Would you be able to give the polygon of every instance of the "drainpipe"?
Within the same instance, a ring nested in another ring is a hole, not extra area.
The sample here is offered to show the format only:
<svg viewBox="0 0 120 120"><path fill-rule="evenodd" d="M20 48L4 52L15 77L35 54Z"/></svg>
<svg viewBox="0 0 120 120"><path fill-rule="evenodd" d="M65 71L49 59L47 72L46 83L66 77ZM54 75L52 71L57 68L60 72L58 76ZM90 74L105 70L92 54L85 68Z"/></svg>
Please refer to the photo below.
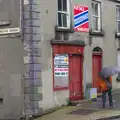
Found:
<svg viewBox="0 0 120 120"><path fill-rule="evenodd" d="M31 27L30 27L30 33L31 35L30 35L30 44L29 45L30 45L30 48L32 52L30 52L30 62L31 63L30 66L29 66L30 68L29 68L29 72L30 74L29 75L30 75L31 81L34 86L34 58L33 58L33 54L32 54L34 50L34 46L33 46L33 20L32 17L33 17L33 14L32 14L32 4L33 4L33 1L32 0L29 0L29 4L30 4L30 25ZM32 113L33 112L33 114L35 114L35 109L33 109ZM32 106L32 108L34 108L34 104L31 105ZM32 94L34 94L34 91L32 90ZM31 70L33 70L32 72ZM31 98L34 99L34 98ZM33 97L33 96L32 96Z"/></svg>

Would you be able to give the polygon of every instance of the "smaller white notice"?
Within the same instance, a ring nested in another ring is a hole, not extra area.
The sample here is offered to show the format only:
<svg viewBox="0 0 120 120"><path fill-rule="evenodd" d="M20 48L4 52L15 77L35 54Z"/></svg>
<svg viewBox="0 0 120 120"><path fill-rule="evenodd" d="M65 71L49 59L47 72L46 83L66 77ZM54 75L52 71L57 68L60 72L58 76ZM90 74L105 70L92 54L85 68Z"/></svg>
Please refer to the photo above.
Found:
<svg viewBox="0 0 120 120"><path fill-rule="evenodd" d="M26 64L30 62L30 57L29 56L25 56L24 59L24 64Z"/></svg>
<svg viewBox="0 0 120 120"><path fill-rule="evenodd" d="M68 77L69 75L68 71L69 73L69 65L68 54L56 54L54 58L54 86L57 87L68 87L69 81L68 79L70 78Z"/></svg>
<svg viewBox="0 0 120 120"><path fill-rule="evenodd" d="M68 67L68 55L66 54L62 55L56 55L54 59L54 75L57 76L68 76L68 70L69 72Z"/></svg>
<svg viewBox="0 0 120 120"><path fill-rule="evenodd" d="M24 5L28 5L29 4L29 0L24 0Z"/></svg>
<svg viewBox="0 0 120 120"><path fill-rule="evenodd" d="M7 28L5 29L0 29L0 34L5 34L16 33L20 33L20 28Z"/></svg>
<svg viewBox="0 0 120 120"><path fill-rule="evenodd" d="M93 99L97 98L97 88L91 88L90 91L90 98Z"/></svg>

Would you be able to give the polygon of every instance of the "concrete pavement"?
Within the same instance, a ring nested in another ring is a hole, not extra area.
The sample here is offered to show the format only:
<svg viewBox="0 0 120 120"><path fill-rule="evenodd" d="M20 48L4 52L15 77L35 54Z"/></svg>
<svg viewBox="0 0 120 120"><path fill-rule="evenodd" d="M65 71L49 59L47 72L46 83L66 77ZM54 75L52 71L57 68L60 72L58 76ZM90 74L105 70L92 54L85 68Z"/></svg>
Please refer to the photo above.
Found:
<svg viewBox="0 0 120 120"><path fill-rule="evenodd" d="M116 120L118 119L115 117L119 117L118 120L120 120L120 94L115 94L117 95L113 95L113 98L115 106L114 108L110 108L108 107L105 109L102 108L102 103L101 98L98 98L98 100L93 102L92 101L86 102L82 104L76 105L78 106L71 106L65 107L57 111L50 114L45 115L34 120ZM103 118L107 118L108 119L103 119ZM116 119L114 119L112 118L116 118Z"/></svg>
<svg viewBox="0 0 120 120"><path fill-rule="evenodd" d="M50 114L45 115L34 120L97 120L95 119L100 120L100 118L102 118L114 116L120 115L120 110L107 110L107 109L98 111L90 114L88 115L80 115L70 114L71 111L81 110L79 109L83 110L83 109L82 107L70 106L71 107L66 107ZM90 108L89 110L91 110ZM109 118L108 120L110 120Z"/></svg>

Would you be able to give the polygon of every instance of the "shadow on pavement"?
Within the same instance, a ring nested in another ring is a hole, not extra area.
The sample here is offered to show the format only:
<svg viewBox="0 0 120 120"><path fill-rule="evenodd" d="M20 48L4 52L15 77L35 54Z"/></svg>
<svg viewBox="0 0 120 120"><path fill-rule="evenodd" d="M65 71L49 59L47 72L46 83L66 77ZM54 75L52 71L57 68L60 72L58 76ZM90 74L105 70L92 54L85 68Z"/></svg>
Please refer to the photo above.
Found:
<svg viewBox="0 0 120 120"><path fill-rule="evenodd" d="M86 109L81 109L83 108L76 110L69 113L69 114L78 115L88 115L98 111L99 110Z"/></svg>

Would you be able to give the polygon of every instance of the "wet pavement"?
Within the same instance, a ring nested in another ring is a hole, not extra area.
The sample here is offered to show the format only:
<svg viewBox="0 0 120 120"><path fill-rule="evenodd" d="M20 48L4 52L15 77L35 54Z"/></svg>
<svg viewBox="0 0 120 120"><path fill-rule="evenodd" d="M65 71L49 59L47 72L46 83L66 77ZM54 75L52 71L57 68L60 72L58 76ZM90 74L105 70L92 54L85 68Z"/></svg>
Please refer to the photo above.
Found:
<svg viewBox="0 0 120 120"><path fill-rule="evenodd" d="M82 107L86 107L85 108L87 107L88 108L101 110L102 108L103 110L102 105L102 98L100 97L96 100L98 101L93 101L90 103L82 105ZM114 107L113 108L109 107L108 97L107 95L107 99L106 102L107 100L106 105L106 109L109 109L120 110L120 94L116 94L118 95L113 95L113 101ZM119 118L119 120L120 120L120 119Z"/></svg>
<svg viewBox="0 0 120 120"><path fill-rule="evenodd" d="M90 102L83 103L78 106L69 106L55 112L41 117L36 119L37 120L95 120L101 118L99 119L106 120L103 118L109 117L107 118L112 117L112 119L106 119L109 120L120 120L120 118L113 119L113 116L120 116L120 92L119 94L113 95L114 106L115 104L114 108L110 108L109 105L108 101L107 104L107 108L105 109L102 108L102 99L100 98L97 99L97 101L88 101Z"/></svg>
<svg viewBox="0 0 120 120"><path fill-rule="evenodd" d="M88 109L87 110L89 109L85 108L82 108L79 106L70 106L66 107L56 111L56 112L51 113L35 119L36 120L120 120L120 118L114 119L105 119L103 118L109 117L109 118L111 117L120 115L120 109L119 111L117 110L118 111L114 110L103 110L93 111L93 114L92 112L88 115L81 114L81 112L79 115L80 110ZM69 114L74 111L78 111L77 114Z"/></svg>

